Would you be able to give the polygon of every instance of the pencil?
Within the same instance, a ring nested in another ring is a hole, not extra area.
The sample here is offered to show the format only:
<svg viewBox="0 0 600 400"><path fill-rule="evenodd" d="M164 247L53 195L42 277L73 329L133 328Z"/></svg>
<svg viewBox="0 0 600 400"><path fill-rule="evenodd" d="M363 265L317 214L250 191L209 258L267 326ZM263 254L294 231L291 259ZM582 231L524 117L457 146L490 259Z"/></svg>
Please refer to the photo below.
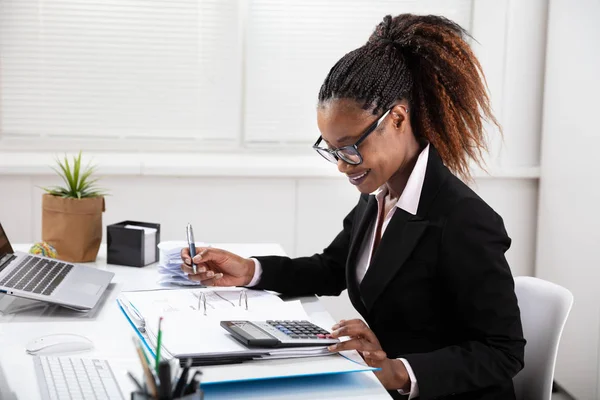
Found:
<svg viewBox="0 0 600 400"><path fill-rule="evenodd" d="M162 338L162 328L161 328L163 317L160 317L159 320L158 328L157 341L157 346L156 353L155 366L156 372L158 375L158 369L160 361L160 354Z"/></svg>
<svg viewBox="0 0 600 400"><path fill-rule="evenodd" d="M139 346L141 349L143 356L144 357L147 364L148 365L150 366L151 364L147 354L144 348L138 340Z"/></svg>
<svg viewBox="0 0 600 400"><path fill-rule="evenodd" d="M158 393L156 382L149 365L146 361L147 359L144 354L142 349L138 341L134 337L135 348L143 368L143 371L146 378L147 384L152 396L156 397Z"/></svg>

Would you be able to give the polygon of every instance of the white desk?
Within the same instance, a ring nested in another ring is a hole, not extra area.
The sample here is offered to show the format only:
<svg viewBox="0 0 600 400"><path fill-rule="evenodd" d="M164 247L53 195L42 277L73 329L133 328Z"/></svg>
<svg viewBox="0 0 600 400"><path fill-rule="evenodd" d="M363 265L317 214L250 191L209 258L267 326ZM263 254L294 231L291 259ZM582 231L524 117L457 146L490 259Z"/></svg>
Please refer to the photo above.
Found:
<svg viewBox="0 0 600 400"><path fill-rule="evenodd" d="M108 359L126 400L134 387L125 375L128 369L139 373L139 363L131 339L134 332L116 304L116 298L121 291L146 289L159 287L156 283L158 276L155 264L142 268L106 265L106 248L102 247L96 262L88 265L114 272L115 276L98 307L86 314L44 304L15 314L0 315L0 362L9 385L17 395L19 400L35 400L40 399L32 358L24 352L26 344L36 337L54 333L74 333L83 335L93 341L95 347L93 351L71 355L75 357ZM204 386L206 400L235 399L313 399L389 399L389 396L372 372L366 372L317 377L283 379L221 385ZM216 244L212 246L227 248L242 255L283 254L282 246L270 244L243 245L239 244ZM310 318L316 323L323 326L332 326L335 322L323 307L315 296L302 298L302 303ZM0 310L14 299L8 296L0 299ZM15 245L17 251L27 251L28 245ZM18 300L11 305L22 304L23 300Z"/></svg>

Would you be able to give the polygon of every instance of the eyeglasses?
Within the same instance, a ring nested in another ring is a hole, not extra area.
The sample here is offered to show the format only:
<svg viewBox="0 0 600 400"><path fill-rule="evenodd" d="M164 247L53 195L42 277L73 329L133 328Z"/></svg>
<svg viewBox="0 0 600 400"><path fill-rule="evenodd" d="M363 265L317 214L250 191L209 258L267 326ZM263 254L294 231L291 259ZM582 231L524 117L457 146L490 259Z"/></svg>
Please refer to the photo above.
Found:
<svg viewBox="0 0 600 400"><path fill-rule="evenodd" d="M370 134L376 130L388 114L389 114L393 107L392 107L368 127L355 144L345 146L335 149L331 149L319 147L319 145L323 139L321 135L313 146L313 148L324 158L333 163L337 163L339 159L340 159L349 164L354 165L358 165L362 163L363 159L358 149L358 147ZM406 109L407 113L408 109Z"/></svg>

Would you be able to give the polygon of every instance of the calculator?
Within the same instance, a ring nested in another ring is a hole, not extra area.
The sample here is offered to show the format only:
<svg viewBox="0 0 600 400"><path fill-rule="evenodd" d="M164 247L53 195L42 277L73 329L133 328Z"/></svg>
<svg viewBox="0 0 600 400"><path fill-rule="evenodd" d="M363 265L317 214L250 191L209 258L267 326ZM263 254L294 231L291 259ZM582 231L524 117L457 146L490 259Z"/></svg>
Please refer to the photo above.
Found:
<svg viewBox="0 0 600 400"><path fill-rule="evenodd" d="M249 347L291 347L314 346L326 346L340 342L336 339L332 338L329 332L314 324L308 321L302 320L269 320L265 321L221 321L221 326L229 332L237 340Z"/></svg>

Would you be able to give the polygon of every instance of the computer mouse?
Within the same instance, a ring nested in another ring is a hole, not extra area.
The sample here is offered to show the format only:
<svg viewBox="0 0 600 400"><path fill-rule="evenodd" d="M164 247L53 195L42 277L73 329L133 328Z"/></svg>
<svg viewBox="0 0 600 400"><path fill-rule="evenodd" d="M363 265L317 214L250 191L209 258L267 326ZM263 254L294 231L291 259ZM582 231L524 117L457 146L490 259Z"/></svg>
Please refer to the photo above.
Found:
<svg viewBox="0 0 600 400"><path fill-rule="evenodd" d="M93 349L93 344L90 340L83 336L74 334L52 334L37 338L28 343L26 347L26 353L34 355L58 355L62 353L69 353L86 351Z"/></svg>

